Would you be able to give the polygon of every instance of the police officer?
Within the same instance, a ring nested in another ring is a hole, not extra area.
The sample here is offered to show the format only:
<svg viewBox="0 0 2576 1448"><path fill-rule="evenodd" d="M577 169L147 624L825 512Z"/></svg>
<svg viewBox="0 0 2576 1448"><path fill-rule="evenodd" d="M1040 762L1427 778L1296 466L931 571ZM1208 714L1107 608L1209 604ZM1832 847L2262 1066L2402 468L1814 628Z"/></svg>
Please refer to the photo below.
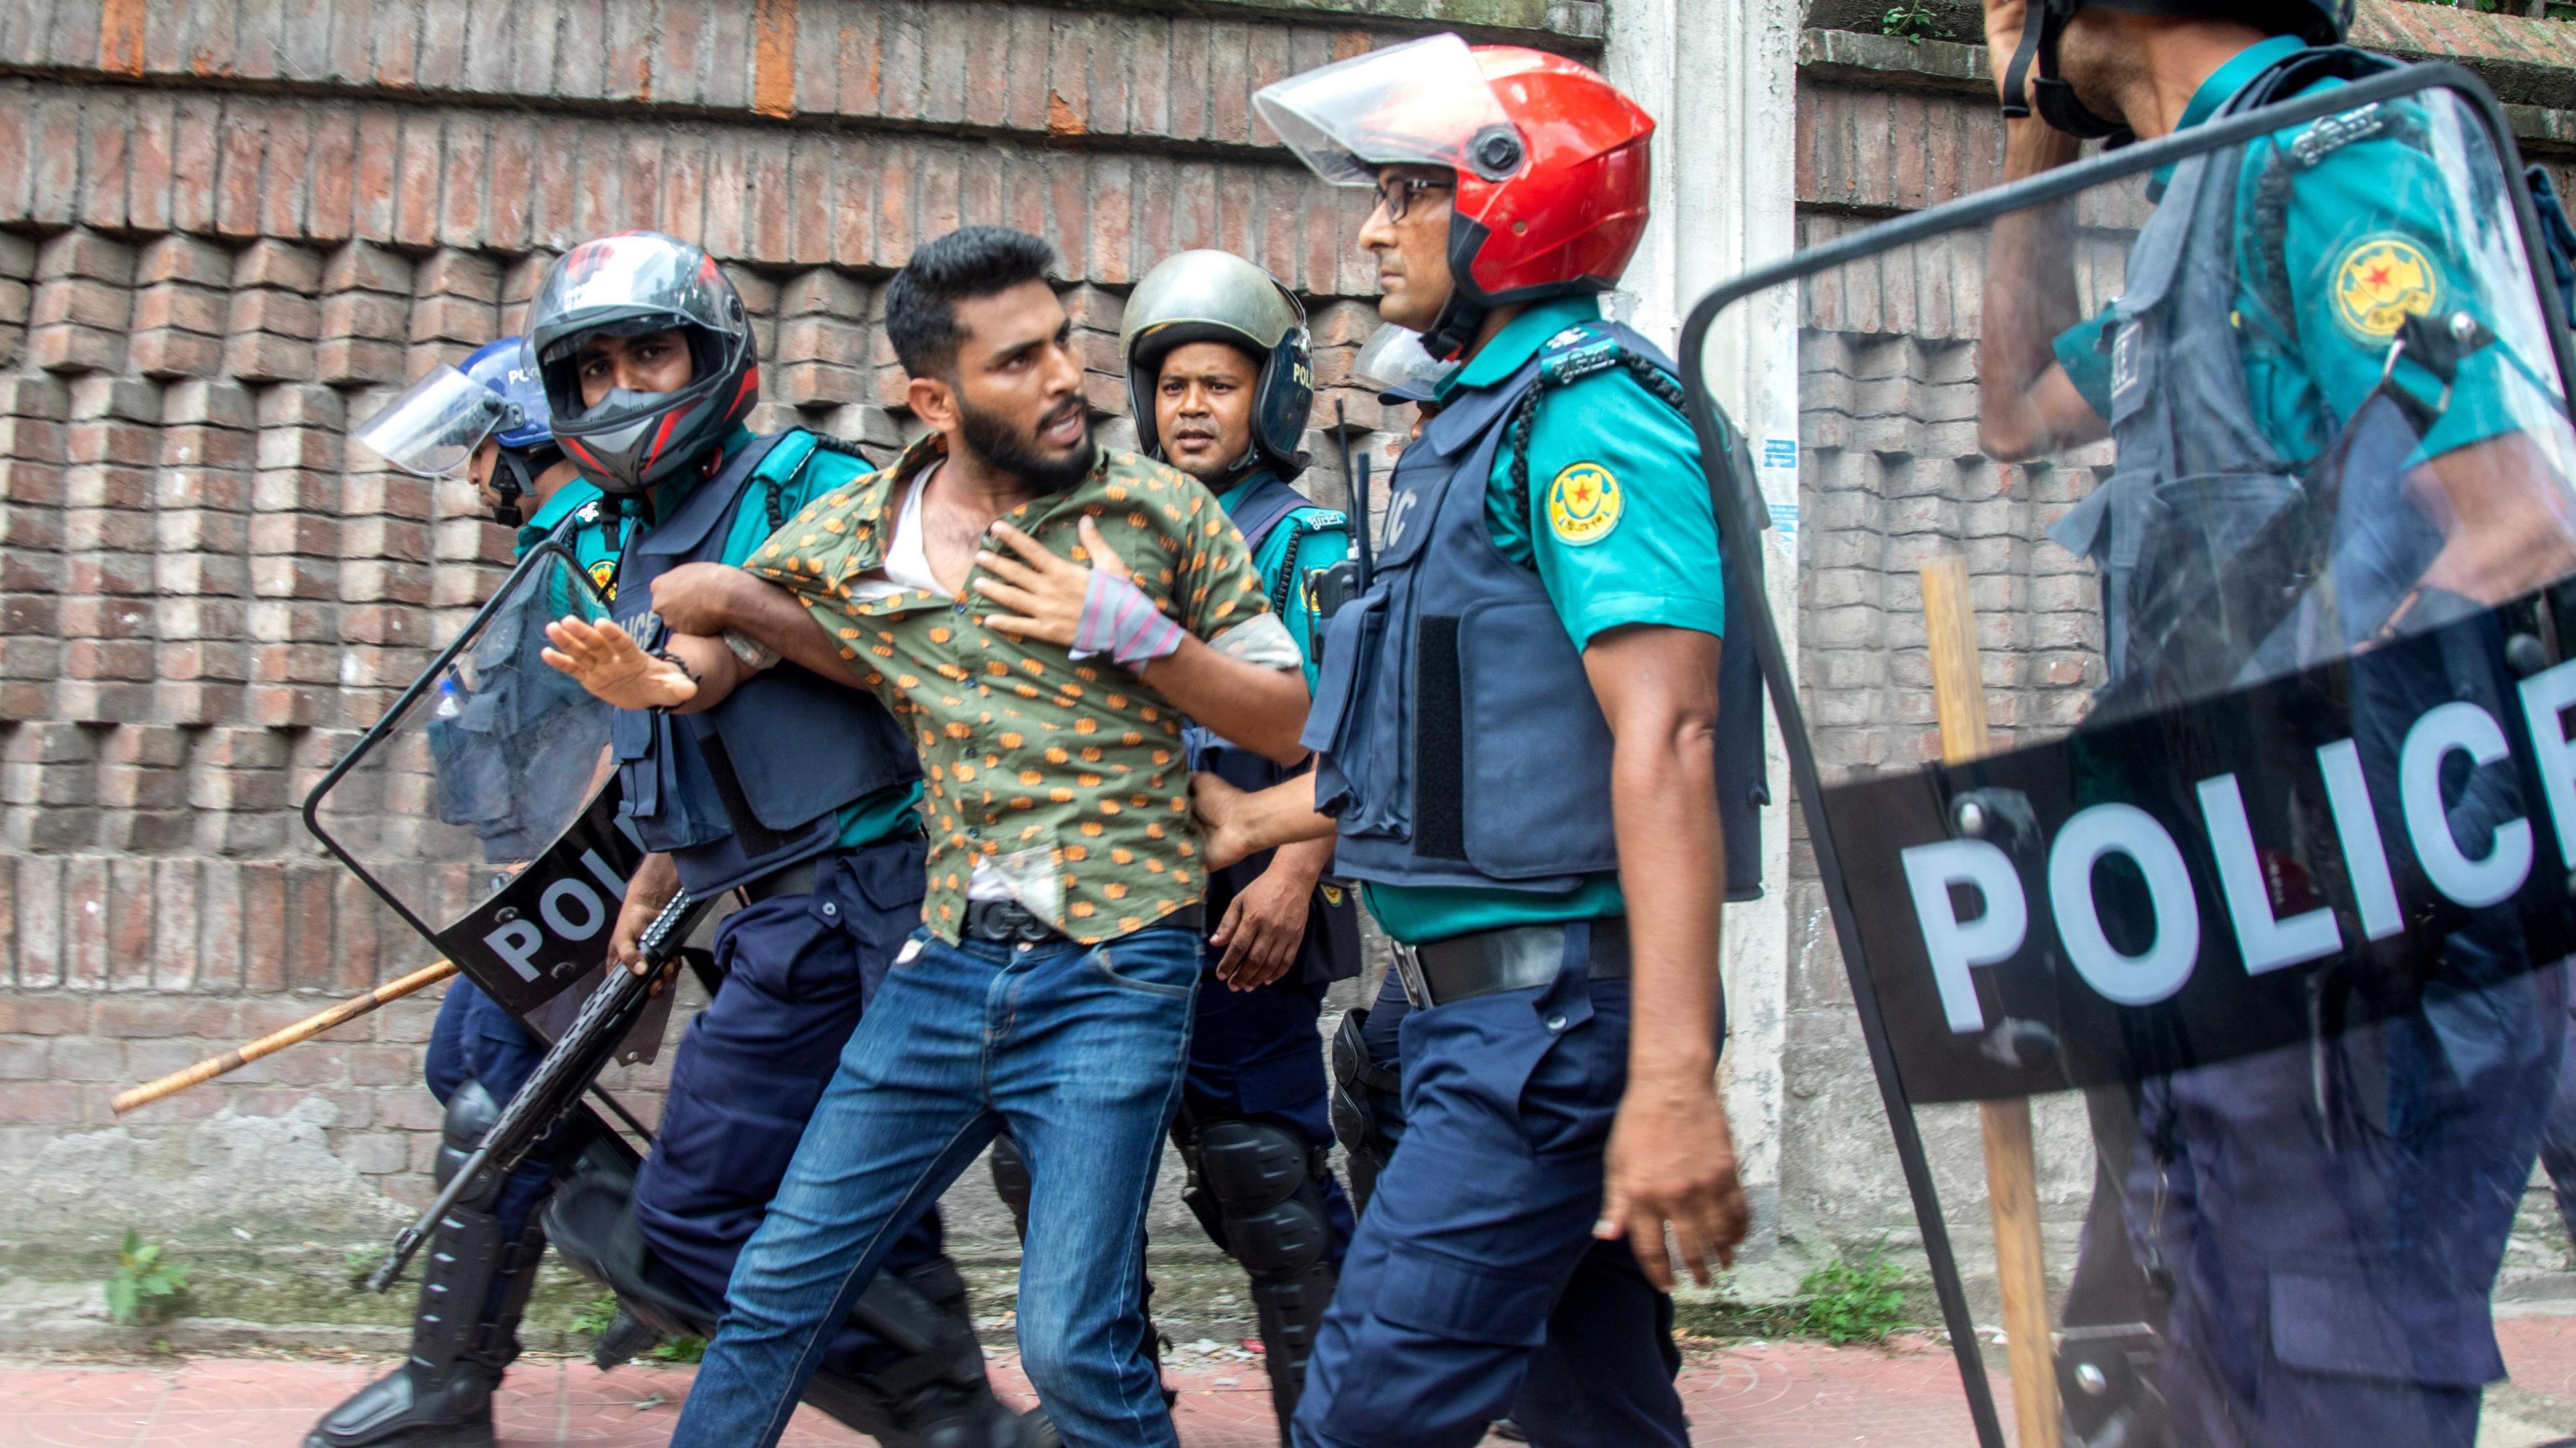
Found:
<svg viewBox="0 0 2576 1448"><path fill-rule="evenodd" d="M2192 155L2156 178L2119 300L2089 320L2079 315L2066 211L2036 207L1999 220L1991 238L1980 351L1981 443L1999 460L2024 461L2108 436L2117 469L2050 532L2102 569L2108 683L2094 714L2220 691L2476 614L2576 566L2548 433L2564 433L2563 402L2517 406L2553 364L2515 350L2538 339L2539 304L2494 231L2504 176L2480 140L2446 154L2436 137L2478 133L2433 92L2358 108L2237 146ZM2295 1046L2141 1082L2132 1120L2095 1104L2128 1241L2088 1230L2086 1268L2125 1246L2164 1305L2157 1387L2177 1441L2189 1445L2342 1443L2364 1422L2377 1441L2467 1446L2476 1438L2481 1385L2504 1375L2486 1302L2536 1152L2561 1050L2565 986L2557 969L2537 970L2510 905L2446 919L2407 945L2427 983L2420 1004ZM2019 178L2074 161L2081 138L2183 131L2392 66L2340 45L2350 12L2334 0L2278 0L2217 13L2193 4L1989 1L1986 26L2008 115L2007 176ZM2394 753L2385 722L2487 687L2484 672L2383 682L2353 703L2355 734ZM2463 851L2485 852L2477 821L2518 787L2493 769L2469 774L2448 812ZM2339 969L2318 977L2313 1019L2328 1023L2383 984ZM2286 556L2273 520L2311 511L2320 551Z"/></svg>
<svg viewBox="0 0 2576 1448"><path fill-rule="evenodd" d="M918 755L881 706L860 690L786 662L764 671L721 707L688 716L623 710L610 726L625 812L652 853L631 882L610 954L640 967L639 934L680 886L701 898L738 890L746 903L719 926L714 953L723 983L682 1040L654 1148L634 1180L634 1221L658 1262L689 1284L712 1321L741 1246L758 1226L871 990L918 919L925 873ZM654 582L687 562L739 563L812 498L872 471L851 449L802 429L755 436L743 423L759 398L754 342L740 297L704 250L643 231L584 241L550 269L529 312L529 343L562 446L578 468L632 524L618 565L614 614L637 638L655 638ZM989 1392L958 1272L942 1252L935 1211L913 1226L890 1256L884 1278L934 1330L896 1330L862 1312L827 1347L824 1363L874 1410L866 1429L887 1443L988 1446L1018 1443L1022 1425Z"/></svg>
<svg viewBox="0 0 2576 1448"><path fill-rule="evenodd" d="M1725 885L1750 886L1752 775L1759 766L1759 714L1722 694L1720 635L1738 603L1669 360L1596 307L1631 257L1645 222L1647 116L1593 72L1559 57L1441 34L1269 86L1255 98L1264 116L1320 175L1379 193L1358 240L1376 256L1384 320L1422 331L1430 354L1465 361L1439 388L1440 410L1394 470L1370 587L1333 617L1305 743L1324 752L1316 778L1251 795L1200 777L1212 861L1338 827L1336 870L1361 881L1371 912L1400 945L1397 975L1413 1006L1400 1031L1405 1131L1356 1231L1294 1422L1300 1445L1469 1445L1508 1409L1535 1442L1685 1445L1670 1331L1668 1228L1694 1274L1729 1258L1747 1220L1714 1073L1721 1033L1716 930Z"/></svg>
<svg viewBox="0 0 2576 1448"><path fill-rule="evenodd" d="M306 1441L311 1448L457 1441L455 1433L490 1433L490 1393L518 1351L515 1330L547 1241L536 1216L581 1134L563 1130L482 1197L449 1215L427 1254L411 1350L404 1364L327 1413ZM356 438L405 471L436 478L464 465L495 520L516 528L519 555L554 537L592 578L603 581L615 565L615 542L595 488L582 479L551 436L548 409L518 336L479 347L460 366L436 368L357 429ZM509 723L544 705L523 695L561 696L563 683L517 640L541 646L543 615L516 631L495 629L478 664L475 707L444 711L429 726L442 820L474 829L492 865L523 863L549 845L521 807L526 770L544 766L513 750ZM445 1184L542 1059L547 1044L469 981L458 977L443 997L423 1063L426 1084L445 1109L436 1179ZM540 592L533 604L545 614L572 604Z"/></svg>
<svg viewBox="0 0 2576 1448"><path fill-rule="evenodd" d="M1356 907L1342 884L1327 880L1333 845L1325 838L1254 855L1210 876L1210 952L1195 1014L1188 1077L1174 1135L1190 1174L1184 1198L1215 1241L1247 1269L1283 1438L1352 1225L1350 1203L1327 1166L1333 1131L1317 1025L1327 987L1360 971ZM1314 395L1311 345L1302 304L1268 272L1231 253L1198 249L1167 258L1142 277L1124 310L1121 337L1140 452L1185 471L1214 492L1244 536L1273 608L1302 649L1312 687L1317 580L1351 552L1344 515L1309 504L1291 485L1308 461L1298 446ZM1266 788L1298 773L1196 727L1184 733L1193 766L1247 789Z"/></svg>

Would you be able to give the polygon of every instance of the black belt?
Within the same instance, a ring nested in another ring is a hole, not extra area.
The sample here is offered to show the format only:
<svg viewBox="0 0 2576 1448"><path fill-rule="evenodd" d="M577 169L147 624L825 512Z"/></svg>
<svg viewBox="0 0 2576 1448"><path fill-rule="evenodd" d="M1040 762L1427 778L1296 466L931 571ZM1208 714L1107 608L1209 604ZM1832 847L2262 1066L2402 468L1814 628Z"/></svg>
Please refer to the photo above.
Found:
<svg viewBox="0 0 2576 1448"><path fill-rule="evenodd" d="M1550 985L1558 978L1564 958L1569 924L1548 924L1498 929L1396 950L1395 963L1408 1001L1419 1009L1492 993ZM1625 917L1605 917L1575 924L1589 926L1589 980L1625 979L1632 973L1628 932Z"/></svg>
<svg viewBox="0 0 2576 1448"><path fill-rule="evenodd" d="M1028 910L1016 900L967 901L966 917L961 933L962 937L996 943L1039 944L1068 938L1050 922ZM1154 921L1146 928L1166 928L1201 931L1204 911L1200 905L1193 904Z"/></svg>
<svg viewBox="0 0 2576 1448"><path fill-rule="evenodd" d="M747 903L759 903L778 896L811 893L817 885L821 865L829 858L829 854L810 858L781 868L738 887Z"/></svg>

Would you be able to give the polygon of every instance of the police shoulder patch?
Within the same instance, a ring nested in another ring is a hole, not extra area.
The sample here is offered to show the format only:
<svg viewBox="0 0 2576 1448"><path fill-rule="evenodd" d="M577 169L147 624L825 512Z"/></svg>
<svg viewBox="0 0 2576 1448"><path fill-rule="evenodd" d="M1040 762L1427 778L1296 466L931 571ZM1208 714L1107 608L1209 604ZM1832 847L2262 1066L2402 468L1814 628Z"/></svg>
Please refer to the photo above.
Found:
<svg viewBox="0 0 2576 1448"><path fill-rule="evenodd" d="M1561 470L1550 483L1545 499L1550 529L1562 542L1576 546L1590 545L1609 535L1619 523L1624 506L1623 492L1613 472L1597 463L1580 461Z"/></svg>
<svg viewBox="0 0 2576 1448"><path fill-rule="evenodd" d="M2424 315L2440 307L2444 282L2436 262L2416 243L2399 235L2381 234L2362 239L2347 249L2333 267L2330 281L2337 320L2350 335L2368 342L2394 337L2408 315Z"/></svg>

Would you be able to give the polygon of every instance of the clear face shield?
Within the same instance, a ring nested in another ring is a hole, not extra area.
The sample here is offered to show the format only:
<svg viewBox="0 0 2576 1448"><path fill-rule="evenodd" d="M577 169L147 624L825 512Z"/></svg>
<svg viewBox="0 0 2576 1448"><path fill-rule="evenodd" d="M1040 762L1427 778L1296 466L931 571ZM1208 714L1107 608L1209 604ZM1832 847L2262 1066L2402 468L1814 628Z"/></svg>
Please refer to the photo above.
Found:
<svg viewBox="0 0 2576 1448"><path fill-rule="evenodd" d="M2493 104L2432 68L2365 79L1834 240L1704 299L1681 353L1706 449L1717 436L1708 325L1728 305L1798 319L1795 509L1800 612L1730 624L1728 646L1761 648L1814 855L1792 868L1831 910L1833 932L1792 932L1790 972L1825 999L1848 989L1895 1138L1886 1157L1783 1164L1782 1198L1819 1202L1827 1234L1885 1236L1910 1207L1983 1443L2005 1441L1976 1326L2001 1322L2023 1441L2064 1421L2068 1444L2278 1445L2318 1441L2316 1425L2368 1423L2374 1443L2469 1443L2481 1386L2503 1375L2493 1306L2566 1249L2553 1213L2522 1209L2558 1083L2576 916L2576 442L2535 229ZM1793 1061L1792 1099L1864 1089L1855 1066ZM1732 484L1715 488L1728 552L1762 546Z"/></svg>
<svg viewBox="0 0 2576 1448"><path fill-rule="evenodd" d="M1479 141L1516 134L1464 40L1446 33L1357 56L1266 87L1254 97L1255 108L1295 153L1324 180L1341 186L1376 186L1380 167L1406 164L1434 166L1497 180L1480 157ZM1520 163L1517 141L1510 152L1512 168Z"/></svg>
<svg viewBox="0 0 2576 1448"><path fill-rule="evenodd" d="M423 477L442 477L458 471L486 438L520 423L519 409L454 367L443 364L431 370L353 432L356 439L401 470Z"/></svg>
<svg viewBox="0 0 2576 1448"><path fill-rule="evenodd" d="M1395 393L1426 398L1462 364L1456 361L1442 362L1431 357L1423 344L1420 332L1384 323L1364 343L1353 364L1353 380L1362 387L1382 394Z"/></svg>

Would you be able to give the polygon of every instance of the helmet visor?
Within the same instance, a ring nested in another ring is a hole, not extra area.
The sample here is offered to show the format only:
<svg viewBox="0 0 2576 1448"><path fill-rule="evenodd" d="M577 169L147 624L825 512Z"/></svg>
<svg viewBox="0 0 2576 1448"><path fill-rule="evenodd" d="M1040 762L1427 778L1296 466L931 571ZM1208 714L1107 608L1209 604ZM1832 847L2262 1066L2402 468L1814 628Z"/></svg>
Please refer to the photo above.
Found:
<svg viewBox="0 0 2576 1448"><path fill-rule="evenodd" d="M429 372L356 430L355 438L401 470L428 478L454 473L496 429L515 424L520 410L452 366L442 365Z"/></svg>
<svg viewBox="0 0 2576 1448"><path fill-rule="evenodd" d="M610 330L632 333L660 326L700 328L714 338L731 340L746 331L745 319L731 289L704 252L655 233L632 233L597 238L574 247L550 267L529 312L529 332L537 344L542 365L567 360L587 336Z"/></svg>
<svg viewBox="0 0 2576 1448"><path fill-rule="evenodd" d="M1426 349L1418 332L1391 324L1383 324L1363 345L1352 367L1355 382L1383 396L1393 395L1416 401L1432 398L1438 386L1462 364L1435 360Z"/></svg>
<svg viewBox="0 0 2576 1448"><path fill-rule="evenodd" d="M1494 179L1491 166L1479 162L1480 142L1513 129L1466 42L1453 34L1442 34L1358 56L1266 86L1253 97L1257 111L1310 168L1329 183L1351 186L1374 186L1381 166L1409 164L1437 166ZM1518 166L1519 145L1494 151L1511 159L1505 173Z"/></svg>

